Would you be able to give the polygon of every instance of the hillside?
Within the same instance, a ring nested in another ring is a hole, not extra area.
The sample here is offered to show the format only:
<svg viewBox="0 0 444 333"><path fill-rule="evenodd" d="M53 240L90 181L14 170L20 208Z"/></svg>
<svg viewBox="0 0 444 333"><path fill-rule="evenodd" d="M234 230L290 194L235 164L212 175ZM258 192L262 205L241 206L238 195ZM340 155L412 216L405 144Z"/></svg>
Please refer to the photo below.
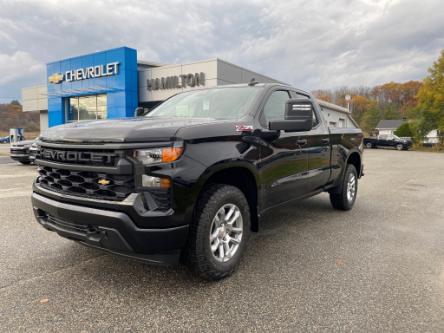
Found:
<svg viewBox="0 0 444 333"><path fill-rule="evenodd" d="M0 132L9 132L9 128L19 127L23 127L25 130L25 134L28 132L38 132L40 127L39 122L39 112L22 112L22 107L18 104L0 104Z"/></svg>

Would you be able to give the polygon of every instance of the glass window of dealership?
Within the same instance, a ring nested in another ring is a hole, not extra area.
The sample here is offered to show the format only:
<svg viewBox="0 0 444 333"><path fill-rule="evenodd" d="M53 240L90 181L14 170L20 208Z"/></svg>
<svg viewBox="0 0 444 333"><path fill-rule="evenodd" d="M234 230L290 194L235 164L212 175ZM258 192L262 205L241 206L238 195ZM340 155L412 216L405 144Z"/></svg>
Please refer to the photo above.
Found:
<svg viewBox="0 0 444 333"><path fill-rule="evenodd" d="M150 109L176 93L183 91L229 84L247 83L253 79L262 83L280 82L272 78L249 70L217 58L180 64L161 64L137 59L137 50L127 47L117 48L47 63L47 83L22 89L22 102L24 111L40 111L40 130L53 126L73 122L129 117L133 117L136 107L142 107Z"/></svg>
<svg viewBox="0 0 444 333"><path fill-rule="evenodd" d="M107 94L99 94L97 95L91 95L76 97L70 97L65 99L65 122L69 122L87 120L92 120L107 119Z"/></svg>

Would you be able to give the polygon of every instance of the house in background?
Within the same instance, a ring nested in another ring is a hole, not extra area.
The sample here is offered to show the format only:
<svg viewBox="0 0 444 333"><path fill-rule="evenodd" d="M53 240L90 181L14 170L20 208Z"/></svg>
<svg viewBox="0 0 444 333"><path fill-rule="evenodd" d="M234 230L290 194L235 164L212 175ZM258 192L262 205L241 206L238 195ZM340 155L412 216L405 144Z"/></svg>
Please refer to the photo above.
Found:
<svg viewBox="0 0 444 333"><path fill-rule="evenodd" d="M424 137L423 142L423 144L426 146L432 146L438 144L439 144L440 140L441 139L439 134L440 134L438 129L436 129L431 131Z"/></svg>
<svg viewBox="0 0 444 333"><path fill-rule="evenodd" d="M379 135L393 135L397 128L407 121L405 120L380 120L375 129L376 129ZM426 146L430 146L435 145L440 143L441 137L439 132L440 131L436 129L429 132L422 140L422 144Z"/></svg>
<svg viewBox="0 0 444 333"><path fill-rule="evenodd" d="M400 119L402 120L380 120L375 129L378 131L379 135L393 135L396 129L404 123L405 123L405 120Z"/></svg>

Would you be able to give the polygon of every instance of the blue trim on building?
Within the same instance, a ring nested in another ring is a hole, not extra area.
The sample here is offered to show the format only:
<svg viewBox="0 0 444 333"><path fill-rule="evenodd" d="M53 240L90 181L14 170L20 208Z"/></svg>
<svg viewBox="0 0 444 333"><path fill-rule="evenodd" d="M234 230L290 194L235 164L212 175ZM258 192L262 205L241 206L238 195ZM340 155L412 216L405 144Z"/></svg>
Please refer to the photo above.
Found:
<svg viewBox="0 0 444 333"><path fill-rule="evenodd" d="M107 117L108 119L132 116L136 107L138 106L138 84L137 61L137 50L126 47L122 47L113 49L53 62L47 64L47 78L57 73L63 75L63 81L60 83L52 83L48 81L48 113L49 127L62 124L66 122L65 109L65 100L70 97L103 94L107 94ZM66 79L65 72L97 66L105 66L114 62L118 62L118 69L116 74L107 76L88 78L80 80L74 80L70 82Z"/></svg>

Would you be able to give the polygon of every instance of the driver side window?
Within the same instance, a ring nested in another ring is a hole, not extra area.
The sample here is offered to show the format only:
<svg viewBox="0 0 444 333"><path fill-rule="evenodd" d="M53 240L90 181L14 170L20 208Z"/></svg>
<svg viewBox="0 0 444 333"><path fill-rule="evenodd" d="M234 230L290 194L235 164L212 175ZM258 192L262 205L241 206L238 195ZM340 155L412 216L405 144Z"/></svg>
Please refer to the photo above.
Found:
<svg viewBox="0 0 444 333"><path fill-rule="evenodd" d="M280 90L272 93L268 99L264 107L263 112L263 116L264 122L268 124L269 121L281 120L285 120L285 104L290 98L288 91Z"/></svg>

